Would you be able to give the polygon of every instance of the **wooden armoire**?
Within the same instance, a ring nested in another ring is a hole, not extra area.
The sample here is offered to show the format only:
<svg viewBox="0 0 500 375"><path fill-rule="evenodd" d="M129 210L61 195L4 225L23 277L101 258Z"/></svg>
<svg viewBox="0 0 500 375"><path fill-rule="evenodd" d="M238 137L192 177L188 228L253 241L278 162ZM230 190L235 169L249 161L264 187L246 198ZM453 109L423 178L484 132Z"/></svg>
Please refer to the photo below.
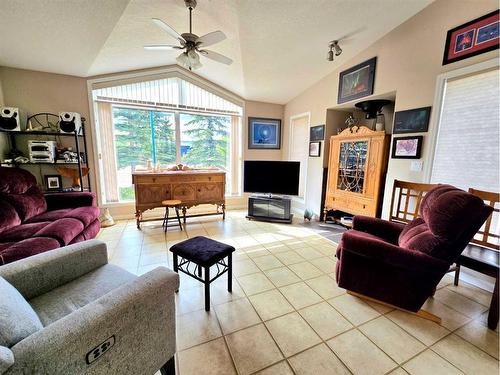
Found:
<svg viewBox="0 0 500 375"><path fill-rule="evenodd" d="M324 218L329 210L338 210L353 215L380 216L384 184L387 166L390 136L385 134L385 131L374 131L364 126L353 126L330 138L330 152L328 166L328 174L325 198Z"/></svg>

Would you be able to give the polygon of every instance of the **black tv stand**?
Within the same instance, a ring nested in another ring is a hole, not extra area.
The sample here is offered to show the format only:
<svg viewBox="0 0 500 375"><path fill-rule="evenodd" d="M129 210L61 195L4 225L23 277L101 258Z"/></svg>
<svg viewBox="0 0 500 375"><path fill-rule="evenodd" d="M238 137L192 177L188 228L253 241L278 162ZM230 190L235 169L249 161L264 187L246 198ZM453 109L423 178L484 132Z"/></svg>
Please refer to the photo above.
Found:
<svg viewBox="0 0 500 375"><path fill-rule="evenodd" d="M291 198L284 196L274 196L270 193L265 195L253 195L249 197L248 206L248 213L247 218L253 220L265 221L283 223L292 223L293 215L291 212Z"/></svg>

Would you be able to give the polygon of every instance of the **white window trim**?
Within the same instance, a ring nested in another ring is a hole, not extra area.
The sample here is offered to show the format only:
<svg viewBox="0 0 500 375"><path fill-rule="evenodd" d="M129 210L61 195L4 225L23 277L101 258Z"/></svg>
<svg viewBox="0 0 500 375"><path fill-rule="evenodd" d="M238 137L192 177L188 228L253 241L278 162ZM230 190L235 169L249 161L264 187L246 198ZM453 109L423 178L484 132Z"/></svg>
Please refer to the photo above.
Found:
<svg viewBox="0 0 500 375"><path fill-rule="evenodd" d="M424 182L430 183L433 165L435 157L435 153L439 136L439 124L440 126L442 116L445 90L448 81L469 75L497 68L500 66L500 61L497 59L493 59L462 68L454 70L438 75L436 83L435 95L432 110L428 135L429 146L424 159L428 161L424 166Z"/></svg>
<svg viewBox="0 0 500 375"><path fill-rule="evenodd" d="M291 156L293 141L293 135L292 126L293 120L304 117L307 117L307 127L310 128L311 121L311 112L305 112L291 116L289 120L288 131L289 135L288 154L287 156L288 160L291 160ZM304 176L306 177L306 181L304 181L304 186L303 197L293 197L292 200L300 204L305 204L307 187L307 181L308 161L309 157L307 159L304 172Z"/></svg>
<svg viewBox="0 0 500 375"><path fill-rule="evenodd" d="M240 97L176 65L140 72L126 73L97 78L92 78L87 80L87 90L89 105L91 138L93 145L92 149L94 153L93 162L96 180L95 187L98 206L105 208L129 206L135 206L135 202L127 202L107 203L103 202L103 185L100 163L100 143L98 137L96 117L96 105L93 96L94 85L99 84L119 85L121 81L134 78L146 78L158 75L175 76L192 83L241 107L242 111L241 119L245 118L245 101ZM240 161L240 171L243 167L243 160ZM242 149L244 146L244 142L237 148ZM242 193L240 189L240 196L233 195L229 197L240 197Z"/></svg>

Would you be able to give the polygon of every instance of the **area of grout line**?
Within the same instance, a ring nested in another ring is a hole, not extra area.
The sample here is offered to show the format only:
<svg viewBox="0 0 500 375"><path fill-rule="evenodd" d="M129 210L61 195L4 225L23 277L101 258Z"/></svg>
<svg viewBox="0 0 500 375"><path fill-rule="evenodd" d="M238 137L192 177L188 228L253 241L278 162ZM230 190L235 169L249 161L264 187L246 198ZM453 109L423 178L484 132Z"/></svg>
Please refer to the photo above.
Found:
<svg viewBox="0 0 500 375"><path fill-rule="evenodd" d="M359 332L371 342L380 350L390 358L393 358L389 355L358 328L359 327L388 314L393 310L383 313L378 312L379 315L360 324L355 325L343 314L330 304L329 305L337 312L348 320L354 326L347 330L324 340L320 336L321 342L294 354L287 358L282 351L265 323L266 322L252 304L246 291L240 286L244 296L250 303L253 309L259 318L260 321L247 327L239 329L230 333L232 334L239 331L250 328L259 324L263 324L276 346L278 348L284 359L288 364L293 372L295 372L289 361L290 358L319 345L326 344L330 351L348 368L348 367L335 353L326 342L339 335L351 331L355 329ZM272 239L276 233L277 233L274 228L270 231L265 233L265 229L260 228L260 229L253 228L249 231L238 227L238 232L243 232L237 236L249 236L259 244L255 245L243 246L238 246L239 249L244 249L254 246L262 247L268 251L271 255L276 256L276 254L271 252L272 246L276 244L280 247L282 245L291 250L293 250L297 247L291 247L287 245L294 242L286 242L282 240L277 239L273 242L267 242L259 241L253 236L257 236L260 234L270 234ZM430 345L424 345L424 349L420 351L416 354L403 362L399 363L395 361L397 365L392 371L398 368L403 368L403 365L410 361L419 355L424 351L428 349L432 350L435 353L431 347L437 343L447 338L465 325L469 324L471 322L467 321L454 329L452 332L450 329L446 335ZM273 289L250 295L252 296L258 295L275 290L276 290L288 301L286 297L275 283L267 277L263 268L262 268L253 260L260 256L256 256L247 258L257 267L258 271L253 272L242 276L261 273L267 280L269 280L274 287ZM223 337L226 348L231 356L232 364L236 372L238 372L234 358L227 342L226 335L223 334L222 327L218 316L216 312L214 312L216 317L218 326L221 331L222 335L214 339L183 349L183 351L205 344ZM279 315L267 320L267 321L281 317L288 314L298 313L301 317L312 330L318 334L318 332L310 325L308 321L301 316L299 311L292 304L293 311ZM140 268L141 258L143 254L144 242L146 234L142 233L140 256L138 263L138 268ZM323 237L317 233L313 233L310 235L319 238L321 242L326 241L330 242L329 246L336 243L328 239ZM411 337L415 338L418 342L422 342L396 322L391 320L395 324ZM458 290L447 289L474 302L484 305L460 293ZM230 232L222 234L214 235L214 237L218 237L222 236L227 239L231 238ZM288 285L298 284L319 276L303 279L299 276L300 281ZM308 307L317 305L328 301L321 296L321 301L307 306ZM288 267L290 265L283 264L282 266L278 266L275 268L279 268L283 267L295 274L296 274L293 270ZM490 355L480 348L467 340L464 340L486 354ZM457 367L437 353L436 354L448 363L450 363L453 367ZM297 242L304 242L303 237L299 237L294 240ZM258 370L255 373L263 370L274 365L275 363ZM443 303L445 305L455 311L457 311L453 306ZM120 232L123 233L128 226L124 225ZM234 275L235 280L237 284L240 277ZM322 275L326 275L332 277L328 274L320 270ZM186 314L201 310L199 309L184 313ZM178 240L170 240L165 237L165 241L169 242ZM323 255L324 257L335 258L331 255ZM221 302L220 304L232 302L235 300ZM473 321L479 319L479 316L471 319ZM449 284L441 286L445 289ZM304 261L310 263L310 260L305 259ZM242 250L242 254L248 254L243 250ZM342 296L342 295L333 297L332 299ZM205 232L210 233L205 227ZM167 258L167 264L171 261ZM480 322L484 327L484 322L480 321ZM220 303L214 305L211 301L213 307ZM203 226L203 222L200 221L201 225ZM152 234L151 236L156 236L156 234ZM286 234L290 237L293 237L289 234ZM220 241L224 241L223 237ZM266 253L261 256L267 255Z"/></svg>

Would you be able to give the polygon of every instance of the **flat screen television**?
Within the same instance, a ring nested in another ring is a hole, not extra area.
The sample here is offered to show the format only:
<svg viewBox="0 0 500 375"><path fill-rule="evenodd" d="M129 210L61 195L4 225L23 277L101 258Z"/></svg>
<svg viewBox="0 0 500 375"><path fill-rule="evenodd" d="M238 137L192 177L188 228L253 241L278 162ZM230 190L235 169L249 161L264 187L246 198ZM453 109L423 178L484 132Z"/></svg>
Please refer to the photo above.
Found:
<svg viewBox="0 0 500 375"><path fill-rule="evenodd" d="M298 195L299 189L300 162L290 161L254 161L248 160L244 162L244 192L253 193L265 193L285 195Z"/></svg>

